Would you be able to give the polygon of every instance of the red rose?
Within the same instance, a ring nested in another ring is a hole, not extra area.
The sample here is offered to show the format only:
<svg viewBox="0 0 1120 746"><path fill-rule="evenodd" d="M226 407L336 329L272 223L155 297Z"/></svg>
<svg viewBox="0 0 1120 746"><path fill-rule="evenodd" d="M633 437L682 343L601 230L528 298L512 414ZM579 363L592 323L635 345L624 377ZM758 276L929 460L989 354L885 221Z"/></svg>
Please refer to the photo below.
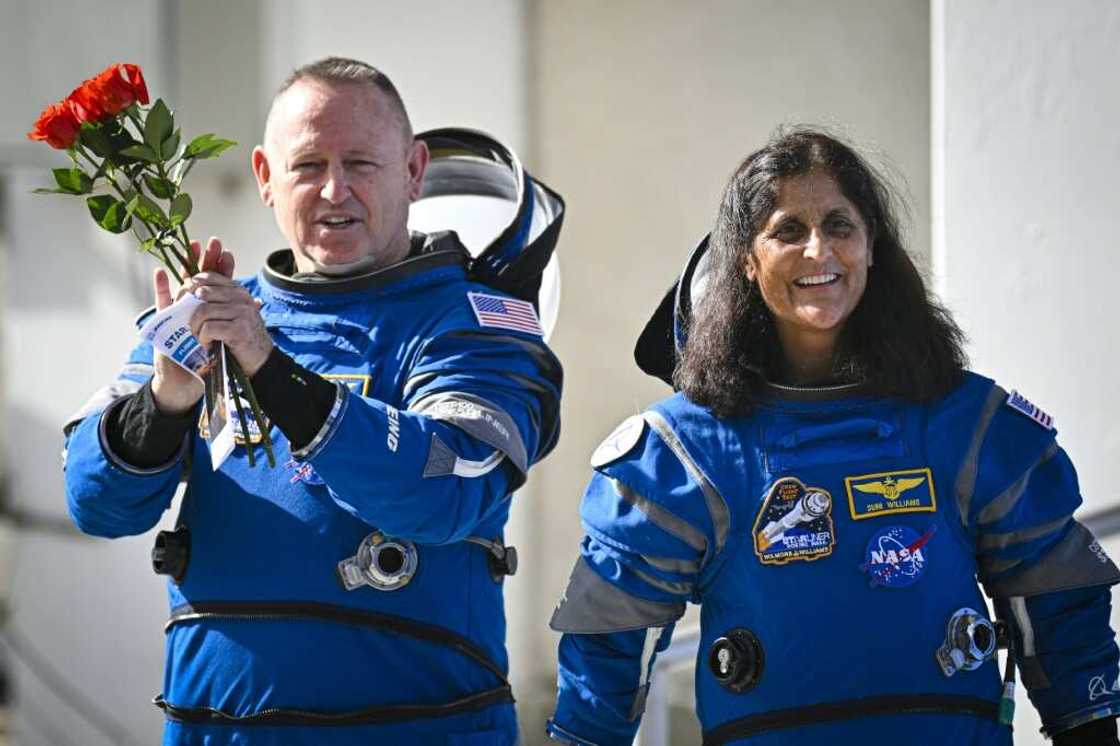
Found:
<svg viewBox="0 0 1120 746"><path fill-rule="evenodd" d="M124 63L119 67L123 68L124 74L126 79L133 90L136 100L142 105L149 105L149 96L145 80L140 67L134 64Z"/></svg>
<svg viewBox="0 0 1120 746"><path fill-rule="evenodd" d="M52 147L58 149L66 149L71 147L76 140L80 129L80 123L69 105L64 101L50 105L42 112L31 131L27 133L28 138L34 140L45 141Z"/></svg>
<svg viewBox="0 0 1120 746"><path fill-rule="evenodd" d="M68 100L78 121L94 123L117 115L133 103L148 104L149 98L145 80L138 65L119 63L109 67L94 77L85 81L69 95Z"/></svg>
<svg viewBox="0 0 1120 746"><path fill-rule="evenodd" d="M78 121L84 123L96 123L105 117L106 113L101 104L99 95L93 85L94 78L86 81L72 92L66 100Z"/></svg>

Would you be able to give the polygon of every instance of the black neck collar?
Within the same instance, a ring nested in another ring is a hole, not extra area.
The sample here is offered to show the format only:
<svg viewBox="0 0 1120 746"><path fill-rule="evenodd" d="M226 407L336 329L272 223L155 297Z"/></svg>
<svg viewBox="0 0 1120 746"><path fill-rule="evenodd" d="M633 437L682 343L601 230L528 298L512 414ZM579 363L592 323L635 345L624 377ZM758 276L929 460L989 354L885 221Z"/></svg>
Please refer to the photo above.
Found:
<svg viewBox="0 0 1120 746"><path fill-rule="evenodd" d="M470 258L469 253L453 231L431 234L412 233L412 244L409 254L405 259L389 266L347 276L303 275L296 276L296 266L293 252L289 248L270 254L261 273L264 281L274 287L287 291L310 294L326 294L347 293L384 287L410 275L425 272L436 268L457 266L466 268Z"/></svg>

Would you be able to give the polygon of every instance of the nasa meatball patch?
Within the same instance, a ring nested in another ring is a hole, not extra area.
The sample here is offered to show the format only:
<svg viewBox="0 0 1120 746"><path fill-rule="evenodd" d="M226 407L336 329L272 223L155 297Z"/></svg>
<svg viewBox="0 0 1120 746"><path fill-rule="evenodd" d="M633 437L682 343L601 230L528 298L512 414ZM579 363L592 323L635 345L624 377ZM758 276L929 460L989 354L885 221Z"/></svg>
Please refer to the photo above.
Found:
<svg viewBox="0 0 1120 746"><path fill-rule="evenodd" d="M921 468L845 477L845 486L852 520L859 520L897 514L936 511L936 497L931 470L927 468Z"/></svg>
<svg viewBox="0 0 1120 746"><path fill-rule="evenodd" d="M867 574L872 587L903 588L915 584L925 572L927 563L927 546L937 527L933 525L922 534L906 526L890 526L880 529L867 544L864 563L860 567L861 571Z"/></svg>
<svg viewBox="0 0 1120 746"><path fill-rule="evenodd" d="M806 486L802 481L794 477L784 477L771 486L758 514L752 531L755 552L762 564L783 565L793 561L812 561L830 555L836 542L831 510L833 501L829 492L823 488Z"/></svg>

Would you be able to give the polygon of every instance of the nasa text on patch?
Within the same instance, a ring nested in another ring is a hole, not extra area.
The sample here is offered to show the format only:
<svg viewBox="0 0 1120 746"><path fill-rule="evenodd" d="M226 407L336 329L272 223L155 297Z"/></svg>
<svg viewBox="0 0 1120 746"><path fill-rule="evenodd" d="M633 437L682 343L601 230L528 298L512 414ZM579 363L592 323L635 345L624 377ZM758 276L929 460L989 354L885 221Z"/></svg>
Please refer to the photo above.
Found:
<svg viewBox="0 0 1120 746"><path fill-rule="evenodd" d="M793 561L812 561L830 555L836 542L834 526L831 513L832 497L824 488L807 486L796 477L785 477L776 481L770 488L756 518L752 531L755 553L763 564L783 565Z"/></svg>
<svg viewBox="0 0 1120 746"><path fill-rule="evenodd" d="M903 513L936 511L936 497L931 470L924 468L885 472L845 477L845 485L851 516L854 520L859 520Z"/></svg>
<svg viewBox="0 0 1120 746"><path fill-rule="evenodd" d="M1054 426L1052 417L1024 397L1016 391L1012 389L1005 404L1012 409L1026 416L1040 426L1047 430L1051 430Z"/></svg>
<svg viewBox="0 0 1120 746"><path fill-rule="evenodd" d="M903 588L914 584L924 575L928 560L927 545L936 531L936 523L921 534L908 526L887 526L877 532L869 541L860 570L868 575L872 587Z"/></svg>

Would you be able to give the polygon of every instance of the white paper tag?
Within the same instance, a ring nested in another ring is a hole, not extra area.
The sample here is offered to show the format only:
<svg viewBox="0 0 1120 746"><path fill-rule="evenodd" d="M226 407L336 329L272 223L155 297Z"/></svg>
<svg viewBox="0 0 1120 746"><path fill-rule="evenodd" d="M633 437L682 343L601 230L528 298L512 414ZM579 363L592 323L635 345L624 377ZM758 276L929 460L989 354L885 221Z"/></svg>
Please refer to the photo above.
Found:
<svg viewBox="0 0 1120 746"><path fill-rule="evenodd" d="M170 306L152 315L139 330L140 336L151 344L156 352L167 357L198 378L203 379L213 362L208 354L191 332L189 323L194 310L204 302L188 292Z"/></svg>
<svg viewBox="0 0 1120 746"><path fill-rule="evenodd" d="M234 425L237 417L228 390L228 379L226 367L226 350L224 346L219 346L218 360L216 365L212 366L205 378L204 406L208 420L208 437L213 471L218 471L221 465L234 449L236 443Z"/></svg>

